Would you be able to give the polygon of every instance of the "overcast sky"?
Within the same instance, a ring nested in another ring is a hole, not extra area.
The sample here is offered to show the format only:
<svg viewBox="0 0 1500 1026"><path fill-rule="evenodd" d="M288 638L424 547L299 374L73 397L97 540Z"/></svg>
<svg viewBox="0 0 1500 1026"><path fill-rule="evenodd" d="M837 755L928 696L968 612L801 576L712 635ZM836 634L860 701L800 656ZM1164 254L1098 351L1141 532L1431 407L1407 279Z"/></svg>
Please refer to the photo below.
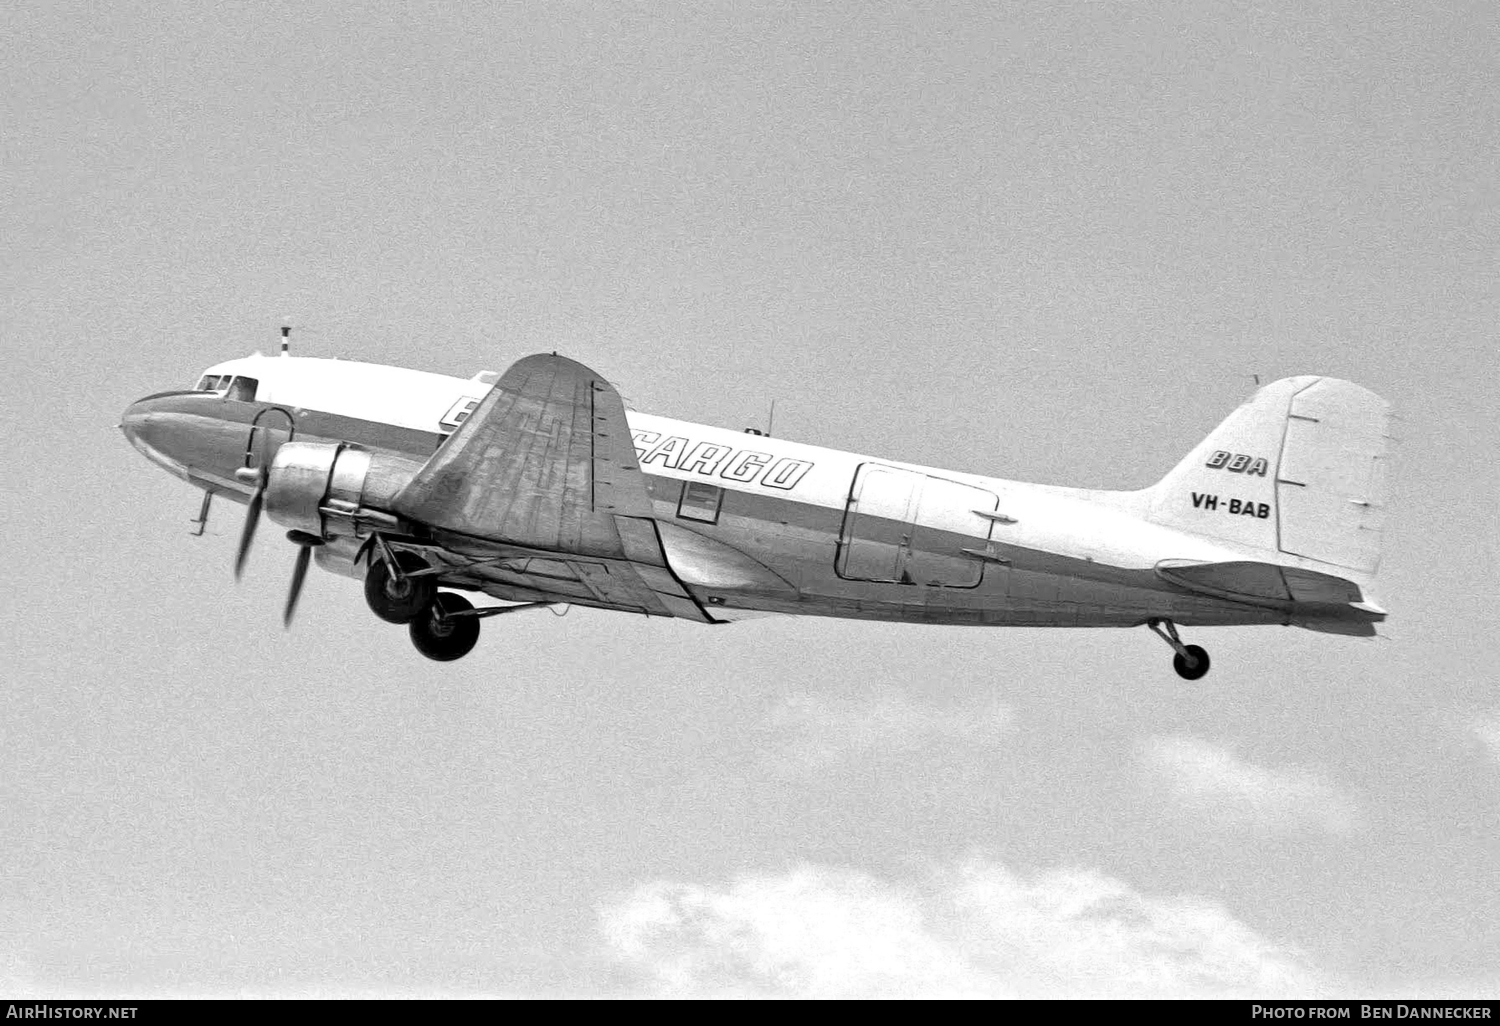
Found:
<svg viewBox="0 0 1500 1026"><path fill-rule="evenodd" d="M15 0L0 7L0 422L4 461L4 716L0 718L0 992L13 995L402 994L1500 994L1499 366L1500 10L1492 1L1196 3L226 4ZM435 665L367 611L356 583L315 573L290 634L279 623L295 549L264 530L242 585L230 573L240 508L218 508L204 538L187 536L198 493L143 461L114 427L133 398L192 382L206 364L273 346L287 316L297 350L465 375L554 348L605 373L637 409L738 428L761 423L776 398L778 435L925 464L1048 483L1137 488L1158 479L1261 380L1307 372L1350 377L1396 403L1401 446L1380 593L1393 615L1376 641L1265 627L1188 630L1215 660L1203 683L1177 679L1166 647L1145 631L980 630L777 618L717 629L582 610L491 620L470 658Z"/></svg>

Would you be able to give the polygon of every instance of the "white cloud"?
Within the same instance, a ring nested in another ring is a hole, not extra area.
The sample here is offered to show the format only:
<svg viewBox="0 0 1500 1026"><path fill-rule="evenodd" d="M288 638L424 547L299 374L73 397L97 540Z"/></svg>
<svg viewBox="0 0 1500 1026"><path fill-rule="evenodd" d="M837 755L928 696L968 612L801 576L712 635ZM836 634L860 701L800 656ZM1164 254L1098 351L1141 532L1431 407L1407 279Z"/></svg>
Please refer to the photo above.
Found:
<svg viewBox="0 0 1500 1026"><path fill-rule="evenodd" d="M1364 819L1358 807L1319 773L1296 767L1269 769L1247 762L1225 748L1189 736L1155 738L1142 747L1141 758L1146 771L1166 787L1179 804L1194 814L1220 827L1289 831L1317 829L1341 836L1362 829Z"/></svg>
<svg viewBox="0 0 1500 1026"><path fill-rule="evenodd" d="M888 691L856 698L800 694L784 699L770 715L770 726L783 734L794 754L802 761L820 766L874 751L912 751L940 742L986 743L998 740L1010 727L1012 716L1008 706L995 700L973 709L943 709L915 702L898 692Z"/></svg>
<svg viewBox="0 0 1500 1026"><path fill-rule="evenodd" d="M694 885L658 882L640 888L602 912L602 929L615 956L645 974L658 990L672 994L797 994L810 996L924 994L953 996L994 992L994 981L978 980L964 956L928 932L919 898L860 874L805 867L780 876L743 877L725 891L715 891Z"/></svg>
<svg viewBox="0 0 1500 1026"><path fill-rule="evenodd" d="M612 956L639 975L653 992L670 995L750 995L826 997L923 996L1271 996L1312 993L1325 986L1297 953L1265 940L1217 906L1198 899L1142 895L1120 881L1086 870L1058 870L1024 878L995 863L975 859L935 873L915 887L896 886L856 871L803 867L780 875L743 876L723 889L663 881L641 887L601 910L601 930Z"/></svg>

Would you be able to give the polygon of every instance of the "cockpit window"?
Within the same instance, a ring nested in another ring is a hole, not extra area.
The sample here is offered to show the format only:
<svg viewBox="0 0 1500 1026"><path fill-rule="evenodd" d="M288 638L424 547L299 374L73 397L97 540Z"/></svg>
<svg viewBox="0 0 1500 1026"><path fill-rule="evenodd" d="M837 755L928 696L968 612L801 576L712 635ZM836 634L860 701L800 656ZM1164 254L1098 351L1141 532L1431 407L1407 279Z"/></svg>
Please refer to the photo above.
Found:
<svg viewBox="0 0 1500 1026"><path fill-rule="evenodd" d="M227 397L232 400L249 402L254 400L258 386L258 380L237 375L228 386Z"/></svg>
<svg viewBox="0 0 1500 1026"><path fill-rule="evenodd" d="M204 392L223 392L227 398L239 401L255 401L259 385L258 379L242 376L204 374L198 382L194 390Z"/></svg>

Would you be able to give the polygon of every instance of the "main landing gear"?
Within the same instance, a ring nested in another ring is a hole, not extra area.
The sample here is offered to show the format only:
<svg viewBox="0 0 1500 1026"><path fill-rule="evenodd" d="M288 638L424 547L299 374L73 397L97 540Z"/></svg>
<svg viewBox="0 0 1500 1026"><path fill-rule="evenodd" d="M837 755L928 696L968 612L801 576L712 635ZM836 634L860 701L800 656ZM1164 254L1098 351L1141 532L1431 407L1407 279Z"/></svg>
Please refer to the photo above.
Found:
<svg viewBox="0 0 1500 1026"><path fill-rule="evenodd" d="M506 606L475 607L463 596L449 592L435 593L431 603L408 624L409 635L416 649L425 656L436 661L451 661L463 657L474 648L480 633L480 619L535 608L553 606L549 601L524 602Z"/></svg>
<svg viewBox="0 0 1500 1026"><path fill-rule="evenodd" d="M394 550L378 535L371 541L364 587L367 603L376 615L387 622L406 625L414 647L424 656L437 661L452 661L467 655L476 645L480 632L480 619L525 609L554 605L546 601L524 602L512 605L477 608L460 594L437 591L440 568L432 567L416 553L404 550Z"/></svg>
<svg viewBox="0 0 1500 1026"><path fill-rule="evenodd" d="M1148 619L1146 626L1174 648L1173 666L1178 675L1187 680L1194 681L1202 678L1208 673L1210 666L1210 659L1205 649L1196 645L1185 645L1181 640L1175 625L1169 619Z"/></svg>
<svg viewBox="0 0 1500 1026"><path fill-rule="evenodd" d="M396 624L410 623L432 604L436 591L436 582L433 576L413 576L428 568L428 564L415 553L393 550L379 541L377 553L372 551L364 582L365 597L372 611L381 619Z"/></svg>
<svg viewBox="0 0 1500 1026"><path fill-rule="evenodd" d="M436 594L427 608L409 622L408 631L413 644L420 653L433 660L446 662L458 659L470 652L477 643L480 632L479 618L474 613L474 606L463 596L448 591Z"/></svg>

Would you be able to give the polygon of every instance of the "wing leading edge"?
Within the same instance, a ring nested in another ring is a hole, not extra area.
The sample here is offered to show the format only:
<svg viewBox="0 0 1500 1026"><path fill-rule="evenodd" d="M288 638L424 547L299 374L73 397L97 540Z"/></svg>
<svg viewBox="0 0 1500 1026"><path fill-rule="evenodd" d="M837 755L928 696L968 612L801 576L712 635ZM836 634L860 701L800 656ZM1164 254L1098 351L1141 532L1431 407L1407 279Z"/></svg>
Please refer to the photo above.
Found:
<svg viewBox="0 0 1500 1026"><path fill-rule="evenodd" d="M563 556L582 575L609 584L610 603L650 613L714 622L677 579L666 560L620 396L610 383L583 364L552 354L539 354L520 359L506 371L482 402L394 500L395 512L439 532L450 532L463 538Z"/></svg>

